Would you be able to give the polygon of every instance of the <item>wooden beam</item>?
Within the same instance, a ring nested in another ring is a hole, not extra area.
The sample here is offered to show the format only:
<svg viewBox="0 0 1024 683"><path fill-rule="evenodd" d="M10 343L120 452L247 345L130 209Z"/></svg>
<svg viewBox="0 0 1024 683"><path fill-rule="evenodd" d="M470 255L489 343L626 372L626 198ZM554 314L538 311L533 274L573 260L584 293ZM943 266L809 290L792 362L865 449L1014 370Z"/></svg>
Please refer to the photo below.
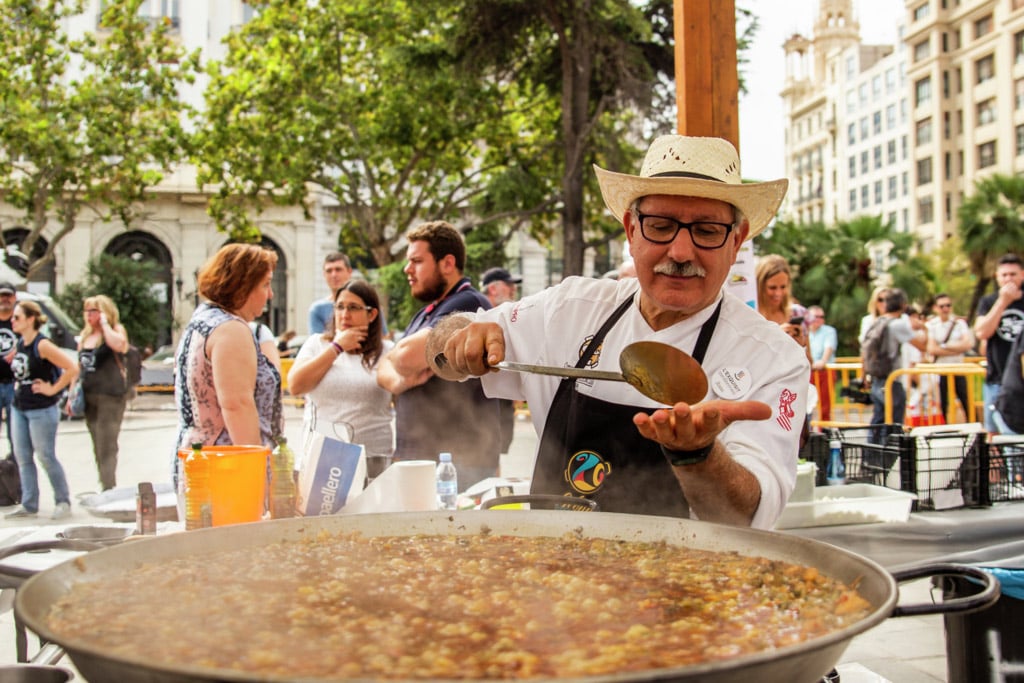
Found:
<svg viewBox="0 0 1024 683"><path fill-rule="evenodd" d="M678 132L683 135L720 137L730 141L739 149L738 95L739 83L738 77L735 0L674 0L674 21Z"/></svg>

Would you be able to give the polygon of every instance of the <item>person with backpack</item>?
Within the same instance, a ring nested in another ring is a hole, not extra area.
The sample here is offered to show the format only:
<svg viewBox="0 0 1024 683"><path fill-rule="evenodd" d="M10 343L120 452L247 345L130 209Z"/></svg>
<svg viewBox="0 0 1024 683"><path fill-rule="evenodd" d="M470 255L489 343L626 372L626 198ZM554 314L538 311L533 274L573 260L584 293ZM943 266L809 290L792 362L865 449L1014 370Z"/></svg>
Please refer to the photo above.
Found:
<svg viewBox="0 0 1024 683"><path fill-rule="evenodd" d="M119 312L113 301L105 295L88 296L83 302L84 325L79 340L79 377L85 397L85 421L93 443L94 456L98 470L101 490L105 491L116 487L116 471L119 449L118 441L127 402L134 388L131 384L125 355L129 346L127 332L119 320Z"/></svg>
<svg viewBox="0 0 1024 683"><path fill-rule="evenodd" d="M886 381L891 373L902 366L901 344L908 343L922 352L927 348L927 333L922 335L913 329L909 320L903 315L907 305L907 297L903 290L891 287L885 294L884 311L866 332L861 348L861 359L865 382L869 384L873 408L873 412L870 424L885 424L885 393ZM906 390L902 382L897 381L892 383L892 424L903 424L906 408Z"/></svg>

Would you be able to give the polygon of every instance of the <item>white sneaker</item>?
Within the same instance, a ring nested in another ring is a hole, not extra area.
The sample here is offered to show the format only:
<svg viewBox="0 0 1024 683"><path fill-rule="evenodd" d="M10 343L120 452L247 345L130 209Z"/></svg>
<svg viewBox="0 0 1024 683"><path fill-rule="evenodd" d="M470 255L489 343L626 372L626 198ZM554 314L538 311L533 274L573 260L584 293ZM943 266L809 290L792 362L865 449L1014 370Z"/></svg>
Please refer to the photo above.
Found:
<svg viewBox="0 0 1024 683"><path fill-rule="evenodd" d="M66 502L62 502L57 504L50 518L56 520L68 518L71 514L70 504Z"/></svg>
<svg viewBox="0 0 1024 683"><path fill-rule="evenodd" d="M13 511L6 514L4 519L10 519L29 518L36 517L38 513L27 510L22 506L20 506Z"/></svg>

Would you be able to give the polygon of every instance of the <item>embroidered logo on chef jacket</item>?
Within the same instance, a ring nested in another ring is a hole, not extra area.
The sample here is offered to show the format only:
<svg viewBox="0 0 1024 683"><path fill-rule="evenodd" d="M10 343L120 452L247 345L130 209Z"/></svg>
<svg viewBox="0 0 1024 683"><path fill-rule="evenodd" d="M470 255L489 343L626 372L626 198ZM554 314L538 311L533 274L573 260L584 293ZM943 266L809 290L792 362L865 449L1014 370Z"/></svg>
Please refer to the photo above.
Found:
<svg viewBox="0 0 1024 683"><path fill-rule="evenodd" d="M596 367L599 361L601 352L603 346L603 342L599 344L585 364L587 368L592 368ZM578 356L582 357L588 346L594 338L594 335L588 335L581 344L578 351Z"/></svg>
<svg viewBox="0 0 1024 683"><path fill-rule="evenodd" d="M582 495L592 494L600 489L605 479L611 472L611 465L598 454L592 451L581 451L574 454L570 459L564 472L565 479L574 491Z"/></svg>
<svg viewBox="0 0 1024 683"><path fill-rule="evenodd" d="M792 407L793 402L797 399L797 394L787 389L783 389L779 402L779 413L776 422L787 431L792 431L793 425L792 421L795 416L795 412Z"/></svg>
<svg viewBox="0 0 1024 683"><path fill-rule="evenodd" d="M712 387L716 395L720 398L734 400L741 399L749 393L752 387L752 379L749 371L745 368L723 367L714 373L710 381Z"/></svg>

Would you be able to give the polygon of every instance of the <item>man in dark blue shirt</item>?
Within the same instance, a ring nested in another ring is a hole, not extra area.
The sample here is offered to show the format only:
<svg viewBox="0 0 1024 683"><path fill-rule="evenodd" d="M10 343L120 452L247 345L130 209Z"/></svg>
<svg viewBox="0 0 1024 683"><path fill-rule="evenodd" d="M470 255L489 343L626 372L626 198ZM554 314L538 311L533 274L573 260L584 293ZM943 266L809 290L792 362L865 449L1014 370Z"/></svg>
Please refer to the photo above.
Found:
<svg viewBox="0 0 1024 683"><path fill-rule="evenodd" d="M408 233L407 263L404 269L414 298L427 303L411 320L401 341L381 360L378 370L378 385L395 394L396 414L396 445L394 459L437 459L440 452L451 452L457 469L460 490L497 473L499 454L499 409L497 400L485 397L479 379L473 378L463 382L448 382L434 376L426 362L426 339L430 329L447 314L490 309L490 303L463 274L467 252L461 234L447 222L436 221L423 224Z"/></svg>

